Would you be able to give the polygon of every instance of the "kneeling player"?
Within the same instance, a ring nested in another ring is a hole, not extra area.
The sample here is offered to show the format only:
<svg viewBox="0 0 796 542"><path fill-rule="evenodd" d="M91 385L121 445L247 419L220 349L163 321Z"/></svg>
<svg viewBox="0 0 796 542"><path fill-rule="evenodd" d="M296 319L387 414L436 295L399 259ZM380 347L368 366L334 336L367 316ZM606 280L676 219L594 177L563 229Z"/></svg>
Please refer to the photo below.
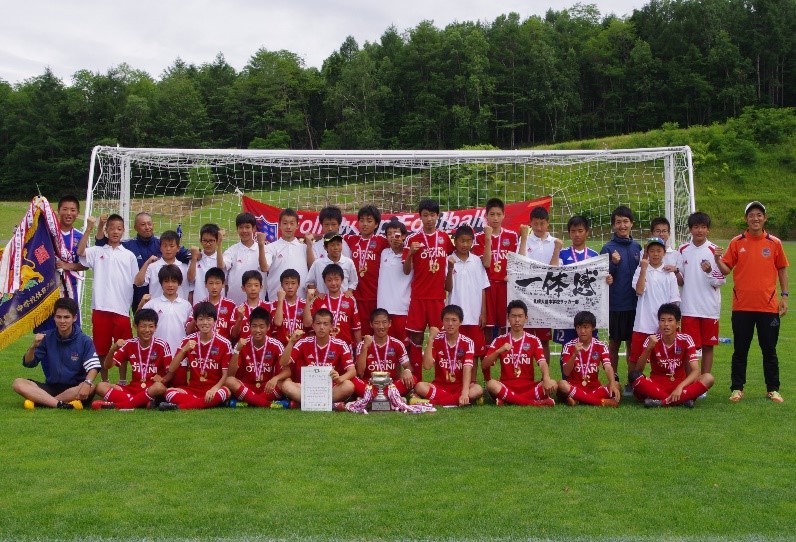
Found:
<svg viewBox="0 0 796 542"><path fill-rule="evenodd" d="M312 317L312 325L315 335L302 338L303 330L295 330L289 340L281 359L282 366L287 367L292 364L293 368L291 377L286 379L282 385L282 393L297 404L301 399L301 368L307 366L331 366L330 375L333 381L332 398L336 410L344 410L344 402L353 394L354 386L351 380L356 372L350 349L346 343L341 340L331 336L333 324L333 313L327 309L319 308Z"/></svg>
<svg viewBox="0 0 796 542"><path fill-rule="evenodd" d="M433 367L435 371L433 383L419 382L414 386L417 394L427 399L434 405L449 406L466 406L483 395L483 389L477 384L473 382L474 344L471 339L459 333L459 329L463 320L463 310L455 304L444 307L441 314L444 332L435 327L430 328L429 340L424 353L423 368L427 370Z"/></svg>
<svg viewBox="0 0 796 542"><path fill-rule="evenodd" d="M143 407L160 398L166 393L166 387L163 381L172 360L171 351L165 340L154 337L158 322L158 315L155 309L139 309L134 316L134 322L137 337L126 341L121 339L112 345L104 361L104 369L109 370L115 365L120 367L129 362L132 367L132 377L129 384L123 385L100 382L97 386L96 392L104 399L92 402L92 408L97 409L111 408L128 409Z"/></svg>
<svg viewBox="0 0 796 542"><path fill-rule="evenodd" d="M714 384L714 377L709 373L700 373L699 360L692 338L688 335L677 332L681 319L681 311L677 305L665 303L658 310L659 332L648 337L644 343L644 349L638 360L634 373L630 375L634 385L634 394L639 400L643 400L646 407L654 407L680 405L693 408L695 399L707 391ZM645 377L642 373L649 360L651 367L650 377ZM691 368L686 376L686 363Z"/></svg>
<svg viewBox="0 0 796 542"><path fill-rule="evenodd" d="M370 326L373 330L374 336L366 335L358 345L356 367L358 376L352 379L356 395L360 397L364 396L366 388L374 371L389 373L397 390L403 396L413 389L416 383L404 344L399 340L388 334L391 324L389 313L384 309L378 308L371 312L370 321Z"/></svg>
<svg viewBox="0 0 796 542"><path fill-rule="evenodd" d="M590 405L617 407L621 396L620 387L614 376L607 345L592 336L596 326L596 319L593 313L585 310L575 314L574 323L577 337L565 344L561 355L562 361L562 371L565 378L558 383L559 394L567 397L567 404L573 406L580 402ZM609 386L601 386L599 379L600 364L608 377Z"/></svg>
<svg viewBox="0 0 796 542"><path fill-rule="evenodd" d="M224 386L227 376L230 360L232 356L232 347L229 341L215 332L216 310L211 302L200 302L194 308L193 314L198 331L184 338L170 365L165 381L170 382L179 366L184 363L187 365L188 377L187 385L168 389L165 396L167 402L161 403L159 409L166 410L175 408L184 409L201 409L217 406L230 397L229 390Z"/></svg>
<svg viewBox="0 0 796 542"><path fill-rule="evenodd" d="M508 303L507 312L510 329L508 333L499 336L490 345L482 362L483 368L488 369L500 358L500 380L491 379L486 383L487 390L496 400L496 405L511 404L529 406L554 406L555 402L550 396L557 390L557 383L549 376L549 369L541 342L536 336L525 331L524 327L527 321L527 305L518 299ZM542 375L542 381L534 381L534 359L539 367Z"/></svg>
<svg viewBox="0 0 796 542"><path fill-rule="evenodd" d="M234 396L250 405L265 407L269 407L273 401L282 399L280 383L290 375L290 369L281 367L279 362L284 350L282 343L268 335L271 320L269 312L264 307L257 307L249 314L250 338L240 340L236 346L230 364L226 385Z"/></svg>

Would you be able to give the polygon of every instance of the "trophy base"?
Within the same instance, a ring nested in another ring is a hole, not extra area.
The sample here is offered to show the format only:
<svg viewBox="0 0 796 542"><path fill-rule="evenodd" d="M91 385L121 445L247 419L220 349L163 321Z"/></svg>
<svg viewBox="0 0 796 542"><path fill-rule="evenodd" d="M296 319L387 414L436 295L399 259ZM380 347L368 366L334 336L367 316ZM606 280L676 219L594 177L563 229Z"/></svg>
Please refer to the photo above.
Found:
<svg viewBox="0 0 796 542"><path fill-rule="evenodd" d="M378 400L372 400L370 408L371 412L387 412L391 411L391 407L390 402L386 400L382 401L382 400L376 401Z"/></svg>

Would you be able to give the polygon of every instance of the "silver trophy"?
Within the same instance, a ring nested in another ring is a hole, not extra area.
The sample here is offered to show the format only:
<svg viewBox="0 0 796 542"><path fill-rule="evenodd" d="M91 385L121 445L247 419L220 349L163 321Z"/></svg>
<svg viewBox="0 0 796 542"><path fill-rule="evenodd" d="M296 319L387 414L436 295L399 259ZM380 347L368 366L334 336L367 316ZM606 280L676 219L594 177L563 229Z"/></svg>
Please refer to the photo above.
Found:
<svg viewBox="0 0 796 542"><path fill-rule="evenodd" d="M376 395L371 401L370 410L374 412L391 411L391 406L388 398L385 392L388 386L392 384L392 378L390 377L388 372L373 371L370 380L371 385L375 387L377 391Z"/></svg>

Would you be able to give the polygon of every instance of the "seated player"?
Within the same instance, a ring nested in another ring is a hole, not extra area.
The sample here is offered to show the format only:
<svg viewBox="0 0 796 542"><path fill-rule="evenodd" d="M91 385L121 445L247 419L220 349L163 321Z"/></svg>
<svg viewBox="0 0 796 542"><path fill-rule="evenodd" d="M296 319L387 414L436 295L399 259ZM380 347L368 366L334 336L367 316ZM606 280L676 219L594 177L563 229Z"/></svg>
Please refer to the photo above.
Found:
<svg viewBox="0 0 796 542"><path fill-rule="evenodd" d="M341 267L336 264L330 264L323 271L323 279L328 291L327 295L320 295L315 298L310 297L307 302L310 307L310 312L304 311L304 323L306 327L312 326L314 313L322 308L328 309L333 315L332 336L343 341L348 345L357 344L361 341L361 327L358 309L354 298L343 294L342 285L344 278L344 273Z"/></svg>
<svg viewBox="0 0 796 542"><path fill-rule="evenodd" d="M304 313L307 305L306 301L297 295L300 288L300 274L295 269L286 269L280 276L280 287L277 291L277 300L269 306L273 325L270 327L271 335L279 341L282 345L286 345L294 330L304 328Z"/></svg>
<svg viewBox="0 0 796 542"><path fill-rule="evenodd" d="M269 312L261 307L254 308L249 317L251 334L249 339L241 339L236 346L230 363L229 374L225 384L236 398L251 405L262 407L269 407L273 401L282 399L280 383L290 376L290 368L281 366L279 362L284 350L281 343L268 335L271 320Z"/></svg>
<svg viewBox="0 0 796 542"><path fill-rule="evenodd" d="M333 316L329 309L321 308L314 313L312 320L313 336L302 337L304 334L303 330L295 330L288 343L280 361L283 367L291 366L291 376L282 383L282 393L297 405L301 399L301 368L308 366L330 366L330 376L332 380L332 398L335 410L344 410L344 403L353 393L354 385L351 379L357 374L350 349L345 342L332 336Z"/></svg>
<svg viewBox="0 0 796 542"><path fill-rule="evenodd" d="M499 381L493 378L486 383L486 387L498 406L509 404L531 406L554 406L555 402L551 396L557 390L557 383L550 377L548 364L544 354L541 341L534 335L525 331L524 327L527 322L527 305L519 300L512 300L507 307L509 332L496 338L488 348L482 363L487 370L499 359L501 363ZM533 363L535 359L542 376L542 381L535 381Z"/></svg>
<svg viewBox="0 0 796 542"><path fill-rule="evenodd" d="M224 296L225 278L225 273L220 267L211 267L204 272L204 283L207 294L205 298L200 299L196 302L208 301L216 307L217 316L214 331L218 334L229 340L236 308L234 301ZM186 331L188 335L197 331L196 326L191 313L186 326Z"/></svg>
<svg viewBox="0 0 796 542"><path fill-rule="evenodd" d="M92 402L92 408L97 409L113 408L128 409L143 407L161 398L166 393L166 386L162 383L172 359L170 347L165 340L155 337L159 319L156 310L145 308L136 312L134 319L137 337L126 341L121 339L112 344L111 348L104 361L105 368L109 370L114 366L130 363L132 367L132 377L129 384L124 385L99 382L96 391L103 399Z"/></svg>
<svg viewBox="0 0 796 542"><path fill-rule="evenodd" d="M198 331L184 338L178 351L174 356L164 380L165 384L171 382L178 368L183 364L187 367L188 379L187 385L167 388L166 401L158 405L161 410L210 408L218 405L230 398L229 390L224 386L228 373L229 363L232 356L232 346L227 340L213 331L216 319L215 307L210 302L203 302L196 305L193 315Z"/></svg>
<svg viewBox="0 0 796 542"><path fill-rule="evenodd" d="M634 386L634 394L638 400L644 401L645 407L655 407L681 405L691 408L694 406L694 400L707 391L714 383L714 377L709 373L700 373L699 360L691 336L677 332L681 319L681 311L677 305L670 303L662 304L658 311L659 332L648 337L644 344L644 349L631 376ZM651 366L650 377L643 376L643 372L648 360Z"/></svg>
<svg viewBox="0 0 796 542"><path fill-rule="evenodd" d="M237 307L233 315L230 335L234 340L246 339L250 336L249 321L249 315L254 308L261 307L268 309L269 304L261 299L262 281L262 276L260 272L256 270L250 270L244 272L241 279L242 285L242 289L245 294L245 301Z"/></svg>
<svg viewBox="0 0 796 542"><path fill-rule="evenodd" d="M25 398L24 408L33 409L37 405L63 409L83 409L83 403L92 397L94 393L93 381L101 366L91 338L84 334L76 323L78 316L78 304L71 298L59 298L54 305L53 317L55 328L35 335L33 342L23 356L22 363L25 368L33 368L41 363L45 378L45 383L23 378L15 379L12 386L14 391Z"/></svg>
<svg viewBox="0 0 796 542"><path fill-rule="evenodd" d="M577 337L565 344L561 355L563 379L558 384L558 393L566 397L567 405L574 406L579 402L596 406L617 407L621 397L621 390L611 364L609 351L606 344L594 338L593 334L596 327L596 319L593 313L585 310L575 314L574 323ZM600 364L602 365L610 386L601 386L599 379Z"/></svg>
<svg viewBox="0 0 796 542"><path fill-rule="evenodd" d="M421 397L427 399L434 405L447 406L466 406L483 396L483 389L473 381L474 345L472 340L459 332L464 316L461 307L450 305L443 308L441 315L444 332L435 327L430 328L429 340L424 352L423 368L427 370L434 368L435 372L434 380L430 383L426 382L416 382L415 391Z"/></svg>
<svg viewBox="0 0 796 542"><path fill-rule="evenodd" d="M358 344L356 366L358 376L352 379L357 397L362 397L374 371L383 372L388 372L400 394L403 396L413 389L416 381L412 374L410 362L403 342L389 335L391 324L389 313L385 309L377 308L370 315L370 325L374 332L373 336L368 335Z"/></svg>

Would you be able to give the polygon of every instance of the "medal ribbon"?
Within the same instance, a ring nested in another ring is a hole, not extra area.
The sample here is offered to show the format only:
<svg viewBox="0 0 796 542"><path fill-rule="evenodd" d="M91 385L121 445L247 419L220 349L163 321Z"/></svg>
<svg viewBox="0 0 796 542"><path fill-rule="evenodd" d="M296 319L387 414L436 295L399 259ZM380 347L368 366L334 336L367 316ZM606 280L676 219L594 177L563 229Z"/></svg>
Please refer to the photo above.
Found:
<svg viewBox="0 0 796 542"><path fill-rule="evenodd" d="M267 337L264 345L258 349L262 352L259 361L257 358L257 349L254 345L252 340L250 339L249 343L251 346L251 351L255 374L255 378L257 382L262 382L261 377L264 371L265 359L265 353L268 342Z"/></svg>
<svg viewBox="0 0 796 542"><path fill-rule="evenodd" d="M325 349L323 358L320 357L320 354L318 348L317 337L314 342L314 346L316 359L316 365L329 365L326 361L329 351L331 347L331 338L329 338L329 341Z"/></svg>
<svg viewBox="0 0 796 542"><path fill-rule="evenodd" d="M588 350L585 350L586 354L585 363L583 360L583 350L578 354L577 365L577 369L580 373L583 380L590 380L587 372L588 368L589 361L591 357L591 353L594 346L594 342L593 339L590 343Z"/></svg>
<svg viewBox="0 0 796 542"><path fill-rule="evenodd" d="M358 266L358 270L361 271L363 270L366 264L370 246L371 239L363 239L365 242L365 248L363 249L361 245L361 240L356 244L359 249Z"/></svg>
<svg viewBox="0 0 796 542"><path fill-rule="evenodd" d="M662 336L659 342L662 346L664 357L666 360L666 367L667 371L671 371L667 375L673 378L676 368L676 366L673 370L672 365L669 361L671 359L669 353L668 348L665 344ZM672 346L674 354L676 352L677 338L676 335Z"/></svg>
<svg viewBox="0 0 796 542"><path fill-rule="evenodd" d="M328 304L330 309L333 313L333 327L339 327L338 323L339 319L339 315L343 298L342 294L336 299L338 300L337 305L337 309L332 311L332 300L331 296L327 296L329 300Z"/></svg>
<svg viewBox="0 0 796 542"><path fill-rule="evenodd" d="M516 341L512 337L509 331L509 335L510 343L512 348L511 352L514 357L512 361L515 373L520 370L520 362L527 334L524 331L520 344L519 349L517 353L514 352L514 345Z"/></svg>
<svg viewBox="0 0 796 542"><path fill-rule="evenodd" d="M453 348L453 354L451 354L451 350L446 335L445 340L446 353L448 361L448 371L451 377L455 378L456 372L458 368L457 365L457 360L458 348L461 337L462 336L458 335L456 341L456 343Z"/></svg>
<svg viewBox="0 0 796 542"><path fill-rule="evenodd" d="M288 335L289 338L295 330L297 326L296 317L299 303L298 298L295 304L295 308L292 317L290 314L290 306L285 299L283 303L284 316L286 316L286 321L283 323L287 326Z"/></svg>
<svg viewBox="0 0 796 542"><path fill-rule="evenodd" d="M200 370L203 376L205 376L210 364L209 356L213 341L212 339L209 341L208 346L207 355L203 357L202 354L202 342L199 336L197 334L197 344L196 348L200 363Z"/></svg>
<svg viewBox="0 0 796 542"><path fill-rule="evenodd" d="M379 354L379 347L375 341L375 337L374 339L373 346L375 354L377 371L387 371L387 352L390 341L389 336L384 346L384 362L382 362L382 359Z"/></svg>
<svg viewBox="0 0 796 542"><path fill-rule="evenodd" d="M152 349L154 345L154 339L150 339L150 345L146 352L145 356L142 354L140 340L137 341L137 350L139 361L139 370L141 374L140 382L146 382L148 379L150 364L150 357ZM146 359L146 365L144 365L144 359Z"/></svg>

